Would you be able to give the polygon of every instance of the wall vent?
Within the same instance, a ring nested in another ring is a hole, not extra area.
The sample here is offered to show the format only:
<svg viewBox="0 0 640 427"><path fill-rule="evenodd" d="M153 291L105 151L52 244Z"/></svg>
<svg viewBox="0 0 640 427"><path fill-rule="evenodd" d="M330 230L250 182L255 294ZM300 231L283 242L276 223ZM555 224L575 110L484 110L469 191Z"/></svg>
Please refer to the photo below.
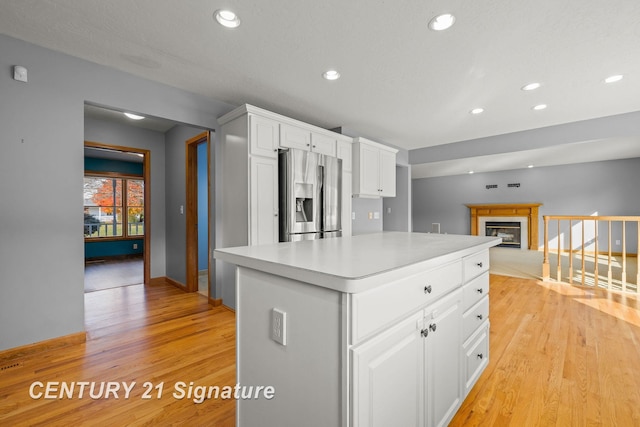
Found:
<svg viewBox="0 0 640 427"><path fill-rule="evenodd" d="M498 185L497 184L493 184L491 185L486 185L486 189L494 189L498 188Z"/></svg>
<svg viewBox="0 0 640 427"><path fill-rule="evenodd" d="M512 188L518 188L520 187L520 183L511 183L507 185L509 186L507 187Z"/></svg>
<svg viewBox="0 0 640 427"><path fill-rule="evenodd" d="M23 366L23 362L16 362L8 365L0 366L0 372L3 372L10 369L15 368L21 367Z"/></svg>

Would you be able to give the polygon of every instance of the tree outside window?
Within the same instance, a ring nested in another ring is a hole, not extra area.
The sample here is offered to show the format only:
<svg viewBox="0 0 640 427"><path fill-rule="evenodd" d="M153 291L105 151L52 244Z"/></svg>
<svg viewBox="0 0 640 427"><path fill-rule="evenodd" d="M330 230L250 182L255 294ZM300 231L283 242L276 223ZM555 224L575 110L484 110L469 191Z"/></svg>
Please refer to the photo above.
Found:
<svg viewBox="0 0 640 427"><path fill-rule="evenodd" d="M84 180L84 205L85 215L84 232L85 238L126 238L130 236L144 236L144 181L139 179L115 177L91 176L86 176Z"/></svg>

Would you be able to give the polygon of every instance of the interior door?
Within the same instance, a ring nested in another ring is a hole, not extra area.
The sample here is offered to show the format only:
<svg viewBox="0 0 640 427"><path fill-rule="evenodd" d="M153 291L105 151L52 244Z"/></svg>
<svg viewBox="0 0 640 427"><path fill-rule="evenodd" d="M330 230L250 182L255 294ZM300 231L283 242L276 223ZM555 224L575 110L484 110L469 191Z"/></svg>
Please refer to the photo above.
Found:
<svg viewBox="0 0 640 427"><path fill-rule="evenodd" d="M210 271L210 241L209 237L210 211L210 137L208 130L186 141L186 204L187 208L186 217L186 251L186 280L187 292L199 292L209 297Z"/></svg>

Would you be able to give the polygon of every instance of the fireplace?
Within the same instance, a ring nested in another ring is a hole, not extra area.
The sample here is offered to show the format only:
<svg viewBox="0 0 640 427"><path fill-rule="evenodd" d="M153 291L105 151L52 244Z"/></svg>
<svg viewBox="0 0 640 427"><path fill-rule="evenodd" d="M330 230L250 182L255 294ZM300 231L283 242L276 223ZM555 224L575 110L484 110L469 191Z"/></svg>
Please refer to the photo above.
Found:
<svg viewBox="0 0 640 427"><path fill-rule="evenodd" d="M515 247L525 250L538 250L538 215L538 209L541 203L521 203L517 204L470 204L466 205L470 211L470 227L471 235L494 235L489 233L498 232L493 229L487 230L486 224L495 222L503 224L498 230L502 228L500 232L504 244L499 246ZM505 229L504 223L518 223L520 228L518 237L513 229ZM519 244L504 242L508 240L517 240Z"/></svg>
<svg viewBox="0 0 640 427"><path fill-rule="evenodd" d="M506 221L487 221L485 224L485 236L498 237L502 238L502 243L497 246L502 247L516 248L518 249L522 248L521 233L521 222L516 221L512 222Z"/></svg>

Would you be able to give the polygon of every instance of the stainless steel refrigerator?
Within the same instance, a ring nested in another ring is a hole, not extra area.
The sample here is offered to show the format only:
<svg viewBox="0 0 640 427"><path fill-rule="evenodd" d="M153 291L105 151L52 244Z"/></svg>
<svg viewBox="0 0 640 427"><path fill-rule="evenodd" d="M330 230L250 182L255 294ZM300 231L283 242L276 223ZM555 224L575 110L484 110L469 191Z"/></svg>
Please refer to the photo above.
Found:
<svg viewBox="0 0 640 427"><path fill-rule="evenodd" d="M342 160L337 158L297 149L286 149L279 151L279 240L283 242L315 239L341 236L341 214Z"/></svg>

